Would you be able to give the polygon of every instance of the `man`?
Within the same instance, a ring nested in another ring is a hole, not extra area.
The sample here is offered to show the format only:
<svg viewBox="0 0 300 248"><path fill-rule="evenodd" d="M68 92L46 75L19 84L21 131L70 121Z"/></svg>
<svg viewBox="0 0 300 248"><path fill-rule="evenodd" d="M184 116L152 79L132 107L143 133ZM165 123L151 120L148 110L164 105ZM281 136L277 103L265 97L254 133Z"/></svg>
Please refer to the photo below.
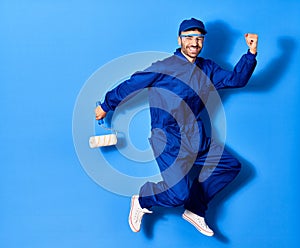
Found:
<svg viewBox="0 0 300 248"><path fill-rule="evenodd" d="M181 23L179 29L178 43L180 47L176 50L174 54L162 61L158 61L142 72L137 72L128 79L106 94L104 102L95 109L96 120L104 119L108 111L113 111L116 107L133 94L144 88L148 88L151 119L151 136L149 140L163 179L159 183L147 182L141 188L139 194L132 196L131 205L128 221L133 232L139 232L144 213L152 213L151 208L155 206L173 207L184 205L185 209L182 217L193 225L204 235L213 236L214 232L209 228L205 221L205 213L212 198L239 174L241 163L206 134L201 116L211 89L236 88L245 86L250 78L256 65L256 60L258 36L254 34L246 34L245 39L249 48L247 53L243 55L232 71L226 71L210 60L198 57L202 49L205 36L207 32L203 23L199 20L192 18ZM201 169L200 177L195 178L191 185L188 174L192 166L196 166Z"/></svg>

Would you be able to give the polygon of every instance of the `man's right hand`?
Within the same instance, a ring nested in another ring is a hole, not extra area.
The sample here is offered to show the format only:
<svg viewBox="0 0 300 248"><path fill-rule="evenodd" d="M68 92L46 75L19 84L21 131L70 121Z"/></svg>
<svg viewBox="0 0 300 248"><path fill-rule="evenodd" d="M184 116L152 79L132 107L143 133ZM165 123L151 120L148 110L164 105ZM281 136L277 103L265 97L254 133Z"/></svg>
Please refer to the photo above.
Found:
<svg viewBox="0 0 300 248"><path fill-rule="evenodd" d="M252 54L256 54L257 52L258 36L259 35L255 34L248 33L246 34L245 35L246 42L248 46L250 51Z"/></svg>
<svg viewBox="0 0 300 248"><path fill-rule="evenodd" d="M106 117L106 112L104 111L100 105L98 105L95 109L95 116L96 120L100 120Z"/></svg>

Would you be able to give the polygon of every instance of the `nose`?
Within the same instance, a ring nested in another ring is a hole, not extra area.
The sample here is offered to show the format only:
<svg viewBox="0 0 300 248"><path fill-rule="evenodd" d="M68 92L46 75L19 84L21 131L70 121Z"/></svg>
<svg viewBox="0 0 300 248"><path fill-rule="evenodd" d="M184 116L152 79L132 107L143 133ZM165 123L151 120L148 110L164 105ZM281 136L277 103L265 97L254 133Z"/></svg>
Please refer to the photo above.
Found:
<svg viewBox="0 0 300 248"><path fill-rule="evenodd" d="M191 42L191 45L196 46L198 45L198 43L196 39L194 37Z"/></svg>

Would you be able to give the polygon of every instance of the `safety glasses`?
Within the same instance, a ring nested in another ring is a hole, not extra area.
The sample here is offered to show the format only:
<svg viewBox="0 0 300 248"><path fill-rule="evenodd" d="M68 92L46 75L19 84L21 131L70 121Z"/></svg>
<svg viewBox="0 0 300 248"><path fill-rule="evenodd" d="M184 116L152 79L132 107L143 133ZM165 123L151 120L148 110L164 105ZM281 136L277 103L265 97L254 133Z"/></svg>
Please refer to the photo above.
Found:
<svg viewBox="0 0 300 248"><path fill-rule="evenodd" d="M199 43L199 42L203 42L205 35L201 34L183 34L181 35L180 36L180 37L189 42L192 42L194 40Z"/></svg>

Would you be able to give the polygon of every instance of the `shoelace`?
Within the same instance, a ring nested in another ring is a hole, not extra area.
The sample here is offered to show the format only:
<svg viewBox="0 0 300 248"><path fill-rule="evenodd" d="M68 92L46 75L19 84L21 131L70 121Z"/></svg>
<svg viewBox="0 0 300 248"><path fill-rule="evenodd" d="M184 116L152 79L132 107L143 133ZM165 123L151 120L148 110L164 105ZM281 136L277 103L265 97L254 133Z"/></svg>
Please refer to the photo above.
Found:
<svg viewBox="0 0 300 248"><path fill-rule="evenodd" d="M205 220L200 217L198 217L196 218L198 222L201 226L202 227L206 229L208 228L208 226L205 221Z"/></svg>
<svg viewBox="0 0 300 248"><path fill-rule="evenodd" d="M135 211L133 220L135 223L141 223L141 220L143 216L145 213L144 213L142 208L138 207L137 211Z"/></svg>

